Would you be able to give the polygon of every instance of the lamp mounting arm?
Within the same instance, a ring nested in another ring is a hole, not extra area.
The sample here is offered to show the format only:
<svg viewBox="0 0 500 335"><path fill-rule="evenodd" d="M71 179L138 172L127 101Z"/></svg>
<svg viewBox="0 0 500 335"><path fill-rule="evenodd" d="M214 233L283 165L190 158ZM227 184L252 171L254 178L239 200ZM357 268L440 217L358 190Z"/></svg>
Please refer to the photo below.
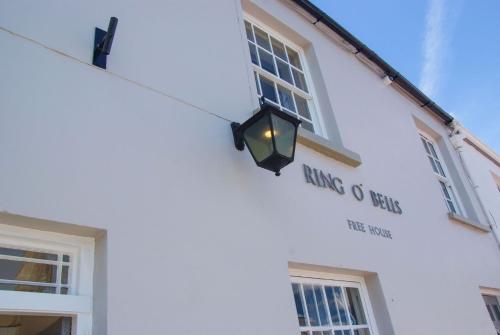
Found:
<svg viewBox="0 0 500 335"><path fill-rule="evenodd" d="M233 134L234 143L237 150L242 151L244 150L245 146L243 138L241 134L240 129L241 124L236 122L232 122L231 125L231 127Z"/></svg>
<svg viewBox="0 0 500 335"><path fill-rule="evenodd" d="M106 63L107 57L110 53L118 21L117 17L111 17L109 23L107 32L96 27L95 30L94 48L93 59L93 64L106 70Z"/></svg>

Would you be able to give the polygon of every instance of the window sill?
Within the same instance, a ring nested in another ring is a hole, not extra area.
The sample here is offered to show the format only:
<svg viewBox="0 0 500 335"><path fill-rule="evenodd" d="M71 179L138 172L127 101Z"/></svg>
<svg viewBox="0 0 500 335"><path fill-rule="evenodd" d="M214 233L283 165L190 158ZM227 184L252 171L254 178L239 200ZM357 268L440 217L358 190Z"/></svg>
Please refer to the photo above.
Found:
<svg viewBox="0 0 500 335"><path fill-rule="evenodd" d="M448 213L448 215L449 219L457 222L471 226L484 232L491 232L491 229L487 226L484 225L480 223L469 219L457 214L452 213Z"/></svg>
<svg viewBox="0 0 500 335"><path fill-rule="evenodd" d="M321 137L309 131L299 127L297 142L298 142L320 153L353 167L358 167L361 163L361 159L360 155L328 140Z"/></svg>

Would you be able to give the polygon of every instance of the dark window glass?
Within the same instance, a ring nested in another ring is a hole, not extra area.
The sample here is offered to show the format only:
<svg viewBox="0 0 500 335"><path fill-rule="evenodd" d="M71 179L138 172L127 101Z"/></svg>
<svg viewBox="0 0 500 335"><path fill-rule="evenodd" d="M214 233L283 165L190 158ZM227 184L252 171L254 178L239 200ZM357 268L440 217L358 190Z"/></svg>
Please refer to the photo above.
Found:
<svg viewBox="0 0 500 335"><path fill-rule="evenodd" d="M301 65L300 60L299 54L295 51L287 47L286 48L287 52L289 61L292 65L300 69L302 69Z"/></svg>
<svg viewBox="0 0 500 335"><path fill-rule="evenodd" d="M276 93L273 82L267 79L262 76L258 76L260 77L260 81L262 93L263 96L268 99L272 101L277 102L277 98Z"/></svg>
<svg viewBox="0 0 500 335"><path fill-rule="evenodd" d="M306 84L304 75L300 72L294 69L292 69L294 81L295 81L295 86L300 89L306 92L308 92L308 89Z"/></svg>
<svg viewBox="0 0 500 335"><path fill-rule="evenodd" d="M261 46L269 51L271 51L271 47L269 41L268 34L263 31L260 29L254 26L255 37L256 39L257 44Z"/></svg>
<svg viewBox="0 0 500 335"><path fill-rule="evenodd" d="M56 254L47 253L31 251L11 248L4 247L0 247L0 255L14 256L38 259L48 260L53 261L57 261L58 257Z"/></svg>
<svg viewBox="0 0 500 335"><path fill-rule="evenodd" d="M340 287L334 287L334 293L336 302L339 312L340 318L342 325L348 325L347 314L346 308L344 303L343 294L343 293Z"/></svg>
<svg viewBox="0 0 500 335"><path fill-rule="evenodd" d="M278 59L276 59L278 69L279 77L284 80L293 85L293 82L290 70L290 66L286 63Z"/></svg>
<svg viewBox="0 0 500 335"><path fill-rule="evenodd" d="M314 128L312 124L312 123L309 122L302 119L301 118L302 123L299 125L305 129L309 131L314 132Z"/></svg>
<svg viewBox="0 0 500 335"><path fill-rule="evenodd" d="M280 101L282 106L290 110L295 112L295 108L293 100L291 93L291 91L279 85L277 85Z"/></svg>
<svg viewBox="0 0 500 335"><path fill-rule="evenodd" d="M330 312L331 319L334 325L340 325L340 320L338 310L335 302L335 298L333 290L333 287L327 286L326 285L325 290L325 291L329 308Z"/></svg>
<svg viewBox="0 0 500 335"><path fill-rule="evenodd" d="M69 266L65 265L63 267L62 265L61 282L63 284L68 284L69 272Z"/></svg>
<svg viewBox="0 0 500 335"><path fill-rule="evenodd" d="M329 323L323 294L321 286L314 286L314 289L316 301L320 319L321 325L328 325Z"/></svg>
<svg viewBox="0 0 500 335"><path fill-rule="evenodd" d="M493 306L493 310L496 317L496 319L500 321L500 309L499 305L491 305Z"/></svg>
<svg viewBox="0 0 500 335"><path fill-rule="evenodd" d="M249 47L251 58L252 63L259 65L258 60L256 46L253 44L249 42Z"/></svg>
<svg viewBox="0 0 500 335"><path fill-rule="evenodd" d="M304 293L306 301L307 310L309 317L309 321L311 326L318 326L319 324L319 319L318 314L316 308L316 306L313 289L311 285L303 285Z"/></svg>
<svg viewBox="0 0 500 335"><path fill-rule="evenodd" d="M306 326L306 318L303 301L302 300L301 289L299 285L294 283L292 286L296 308L299 324L301 326Z"/></svg>
<svg viewBox="0 0 500 335"><path fill-rule="evenodd" d="M70 262L70 256L68 255L63 255L63 262Z"/></svg>
<svg viewBox="0 0 500 335"><path fill-rule="evenodd" d="M271 41L273 49L274 54L284 60L287 61L285 49L283 44L272 37L271 36Z"/></svg>
<svg viewBox="0 0 500 335"><path fill-rule="evenodd" d="M29 292L44 293L56 293L56 288L54 287L46 286L26 285L12 284L8 284L0 283L0 290L15 291Z"/></svg>
<svg viewBox="0 0 500 335"><path fill-rule="evenodd" d="M307 118L309 120L311 120L311 117L308 106L307 101L303 98L295 94L295 99L297 106L298 111L300 116Z"/></svg>
<svg viewBox="0 0 500 335"><path fill-rule="evenodd" d="M363 308L359 291L358 288L346 287L346 294L348 299L349 309L351 317L351 321L353 325L362 325L366 324L366 319Z"/></svg>
<svg viewBox="0 0 500 335"><path fill-rule="evenodd" d="M276 76L276 72L273 59L273 56L269 53L259 48L259 54L261 65L263 69L268 71Z"/></svg>
<svg viewBox="0 0 500 335"><path fill-rule="evenodd" d="M257 90L258 95L261 95L262 94L260 89L260 85L258 83L258 79L257 74L258 73L254 72L254 77Z"/></svg>
<svg viewBox="0 0 500 335"><path fill-rule="evenodd" d="M252 30L251 25L249 22L245 21L245 28L247 37L249 40L254 41L253 34Z"/></svg>
<svg viewBox="0 0 500 335"><path fill-rule="evenodd" d="M57 266L55 265L12 260L0 259L0 279L2 279L35 282L52 283L56 283L57 270Z"/></svg>

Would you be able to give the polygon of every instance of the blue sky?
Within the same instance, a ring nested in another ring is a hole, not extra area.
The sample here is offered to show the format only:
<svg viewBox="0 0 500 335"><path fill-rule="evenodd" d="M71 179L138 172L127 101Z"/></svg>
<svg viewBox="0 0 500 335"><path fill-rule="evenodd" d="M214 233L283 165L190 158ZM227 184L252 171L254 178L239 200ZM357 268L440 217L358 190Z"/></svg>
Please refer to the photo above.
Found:
<svg viewBox="0 0 500 335"><path fill-rule="evenodd" d="M376 1L360 0L312 0L315 4L348 30L427 94L446 111L455 117L481 140L500 154L500 0L380 0Z"/></svg>

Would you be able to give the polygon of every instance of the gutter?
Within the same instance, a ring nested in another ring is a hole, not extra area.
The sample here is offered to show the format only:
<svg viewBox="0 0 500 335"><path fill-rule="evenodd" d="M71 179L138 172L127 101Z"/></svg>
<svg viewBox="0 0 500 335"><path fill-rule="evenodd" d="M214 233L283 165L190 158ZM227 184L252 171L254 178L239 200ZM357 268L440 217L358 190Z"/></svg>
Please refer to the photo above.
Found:
<svg viewBox="0 0 500 335"><path fill-rule="evenodd" d="M290 0L314 17L317 21L312 24L316 25L320 21L331 30L340 36L357 50L353 55L361 54L384 71L386 76L394 82L409 95L416 100L421 108L426 108L432 112L442 120L445 125L450 125L454 119L432 100L379 56L324 12L313 4L308 0Z"/></svg>

